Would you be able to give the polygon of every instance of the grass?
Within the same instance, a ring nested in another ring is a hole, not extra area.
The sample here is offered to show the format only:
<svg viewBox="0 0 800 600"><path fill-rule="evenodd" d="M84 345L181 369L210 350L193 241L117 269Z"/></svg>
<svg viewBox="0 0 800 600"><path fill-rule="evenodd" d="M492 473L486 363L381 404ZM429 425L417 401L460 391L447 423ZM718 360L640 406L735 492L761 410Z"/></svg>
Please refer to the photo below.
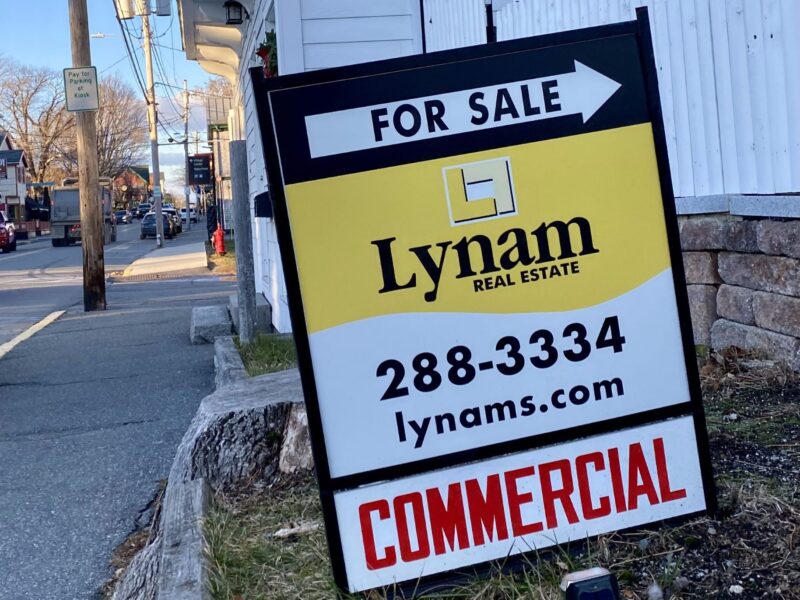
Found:
<svg viewBox="0 0 800 600"><path fill-rule="evenodd" d="M226 254L220 256L214 252L213 247L209 242L206 246L209 258L209 267L212 272L217 275L236 275L236 260L235 241L232 239L225 239Z"/></svg>
<svg viewBox="0 0 800 600"><path fill-rule="evenodd" d="M337 589L329 573L328 553L316 483L311 477L296 479L271 491L268 496L257 496L244 499L220 498L212 509L205 525L212 597L216 599L279 600L328 600L332 598L354 600L364 595L343 595ZM587 561L576 562L566 554L553 563L544 563L537 570L534 566L515 576L498 572L488 581L475 582L444 592L433 592L422 597L433 599L475 599L496 600L518 598L562 598L557 587L563 573ZM278 531L300 525L315 525L311 531L285 538L273 535ZM372 600L386 598L390 590L368 596Z"/></svg>
<svg viewBox="0 0 800 600"><path fill-rule="evenodd" d="M797 599L796 586L800 584L797 531L800 524L797 490L777 489L763 482L723 477L718 483L720 503L725 515L721 520L697 519L676 527L595 537L574 554L563 551L528 560L517 573L503 572L501 563L488 578L472 580L445 591L395 596L425 600L563 600L563 594L557 587L564 573L599 565L609 568L619 579L623 599L648 599L647 590L656 584L666 599L725 597L731 585L741 585L750 592L772 592L764 597ZM302 524L321 524L321 514L315 482L310 477L272 491L268 496L252 497L243 502L219 498L205 525L212 598L219 600L361 599L382 600L395 597L392 590L375 591L368 595L342 595L336 588L330 575L325 535L322 528L288 538L275 537L277 531Z"/></svg>
<svg viewBox="0 0 800 600"><path fill-rule="evenodd" d="M236 344L247 372L251 377L295 367L297 363L295 347L292 336L288 335L258 334L256 341L243 347L240 343L238 337L234 338Z"/></svg>
<svg viewBox="0 0 800 600"><path fill-rule="evenodd" d="M609 568L619 580L623 599L638 600L661 597L665 600L720 598L800 598L800 439L800 384L796 375L774 363L737 356L710 355L701 372L719 506L719 515L696 519L674 526L603 535L569 548L529 559L517 573L503 572L501 563L490 576L469 581L448 590L396 596L429 600L552 600L564 598L557 587L564 573L595 565ZM286 538L274 536L279 530L304 524L322 524L316 481L309 477L281 482L270 490L243 497L218 497L206 524L212 597L218 600L369 598L375 600L395 597L389 589L366 595L342 596L331 579L325 534L321 527Z"/></svg>

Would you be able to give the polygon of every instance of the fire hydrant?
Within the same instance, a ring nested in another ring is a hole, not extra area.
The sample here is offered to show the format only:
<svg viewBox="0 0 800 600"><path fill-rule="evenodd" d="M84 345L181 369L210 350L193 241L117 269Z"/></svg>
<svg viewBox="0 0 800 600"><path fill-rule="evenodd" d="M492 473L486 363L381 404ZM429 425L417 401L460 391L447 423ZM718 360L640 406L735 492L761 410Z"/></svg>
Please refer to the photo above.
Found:
<svg viewBox="0 0 800 600"><path fill-rule="evenodd" d="M216 254L221 255L227 254L226 253L224 241L224 232L220 224L218 224L217 228L214 232L213 237L213 243Z"/></svg>

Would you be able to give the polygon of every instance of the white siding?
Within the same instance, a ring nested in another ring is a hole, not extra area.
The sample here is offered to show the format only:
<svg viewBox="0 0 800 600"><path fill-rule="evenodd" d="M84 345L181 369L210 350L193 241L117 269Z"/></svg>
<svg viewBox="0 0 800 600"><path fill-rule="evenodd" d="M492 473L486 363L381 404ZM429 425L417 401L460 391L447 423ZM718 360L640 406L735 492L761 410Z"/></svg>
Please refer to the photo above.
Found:
<svg viewBox="0 0 800 600"><path fill-rule="evenodd" d="M237 93L243 108L244 136L247 145L248 161L249 191L251 203L251 213L254 217L254 197L267 190L268 186L259 125L252 85L248 69L252 67L262 65L260 59L255 56L255 50L259 43L264 40L266 32L274 28L274 24L266 21L271 2L257 2L255 11L248 23L244 39ZM274 327L282 331L291 331L281 262L273 221L264 219L252 219L252 226L256 288L257 292L263 294L272 307Z"/></svg>
<svg viewBox="0 0 800 600"><path fill-rule="evenodd" d="M302 69L306 71L409 55L421 52L419 0L339 0L335 2L328 0L299 0L300 6L299 17L302 42Z"/></svg>
<svg viewBox="0 0 800 600"><path fill-rule="evenodd" d="M424 23L426 42L426 51L430 52L479 44L486 42L486 25L485 8L483 0L462 0L457 2L446 0L424 0Z"/></svg>
<svg viewBox="0 0 800 600"><path fill-rule="evenodd" d="M800 192L800 55L800 2L793 0L513 0L495 12L499 40L503 40L634 19L636 6L649 6L665 127L675 194L682 197L711 196L721 194L778 194ZM485 42L485 27L481 0L425 0L425 28L427 48L437 50Z"/></svg>
<svg viewBox="0 0 800 600"><path fill-rule="evenodd" d="M242 56L238 92L243 107L244 133L247 143L251 207L254 197L268 188L255 102L248 68L262 64L253 52L268 30L277 29L279 72L284 74L408 55L422 52L421 23L418 0L275 0L275 24L266 21L272 2L257 1L255 13L248 22ZM291 331L283 269L274 222L266 219L255 219L253 228L256 284L257 290L267 298L273 308L273 325L281 332Z"/></svg>

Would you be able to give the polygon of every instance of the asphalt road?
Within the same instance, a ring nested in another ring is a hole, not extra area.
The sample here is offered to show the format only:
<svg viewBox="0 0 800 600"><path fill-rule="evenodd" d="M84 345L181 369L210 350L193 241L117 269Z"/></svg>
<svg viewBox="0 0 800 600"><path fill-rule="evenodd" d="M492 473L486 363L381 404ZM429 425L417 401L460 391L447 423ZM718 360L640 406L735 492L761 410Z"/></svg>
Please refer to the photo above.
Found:
<svg viewBox="0 0 800 600"><path fill-rule="evenodd" d="M43 238L33 243L19 244L16 252L0 255L0 345L8 341L51 312L82 302L82 250L79 244L62 248L53 248L48 238ZM154 239L139 240L139 220L131 224L121 225L118 229L118 241L105 247L106 272L120 270L155 247Z"/></svg>
<svg viewBox="0 0 800 600"><path fill-rule="evenodd" d="M5 315L9 305L16 321L5 321L5 336L26 319L32 322L54 309L69 308L66 314L0 359L0 600L79 600L100 598L99 589L110 575L109 558L113 550L135 527L136 519L154 495L160 480L166 477L177 445L202 398L213 390L213 349L210 345L192 346L188 338L190 306L225 302L234 285L209 276L178 280L111 284L107 288L109 311L83 313L79 273L80 248L53 248L44 242L20 248L20 253L0 256L0 305ZM134 224L107 253L109 270L117 270L152 247L154 242L129 239L138 232ZM190 236L203 237L200 228Z"/></svg>

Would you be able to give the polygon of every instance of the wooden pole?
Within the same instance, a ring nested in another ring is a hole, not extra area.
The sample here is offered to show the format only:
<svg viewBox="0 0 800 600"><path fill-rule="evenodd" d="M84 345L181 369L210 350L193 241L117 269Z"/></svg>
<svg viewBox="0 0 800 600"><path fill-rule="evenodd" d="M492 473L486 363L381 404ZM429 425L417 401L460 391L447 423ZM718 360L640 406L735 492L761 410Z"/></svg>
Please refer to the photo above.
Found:
<svg viewBox="0 0 800 600"><path fill-rule="evenodd" d="M256 317L256 299L250 210L247 153L246 141L231 141L229 145L232 183L234 223L239 321L239 335L241 344L248 344L253 342Z"/></svg>
<svg viewBox="0 0 800 600"><path fill-rule="evenodd" d="M151 32L149 20L149 4L145 3L146 8L142 14L142 31L146 81L149 123L149 130L153 184L153 191L154 209L156 220L156 247L161 248L164 240L162 204L162 194L160 178L160 170L158 148L158 135L157 128L158 120L154 82L151 42Z"/></svg>
<svg viewBox="0 0 800 600"><path fill-rule="evenodd" d="M184 80L184 139L185 167L184 196L184 204L186 211L186 227L187 231L191 230L190 200L189 181L189 162L188 158L189 130L190 104L190 93L189 95L187 80Z"/></svg>
<svg viewBox="0 0 800 600"><path fill-rule="evenodd" d="M76 112L79 187L83 268L84 311L104 310L106 306L104 259L104 221L102 198L99 193L96 123L96 115L94 111ZM88 13L86 0L69 0L69 10L72 60L74 68L91 66L91 55L89 43Z"/></svg>

